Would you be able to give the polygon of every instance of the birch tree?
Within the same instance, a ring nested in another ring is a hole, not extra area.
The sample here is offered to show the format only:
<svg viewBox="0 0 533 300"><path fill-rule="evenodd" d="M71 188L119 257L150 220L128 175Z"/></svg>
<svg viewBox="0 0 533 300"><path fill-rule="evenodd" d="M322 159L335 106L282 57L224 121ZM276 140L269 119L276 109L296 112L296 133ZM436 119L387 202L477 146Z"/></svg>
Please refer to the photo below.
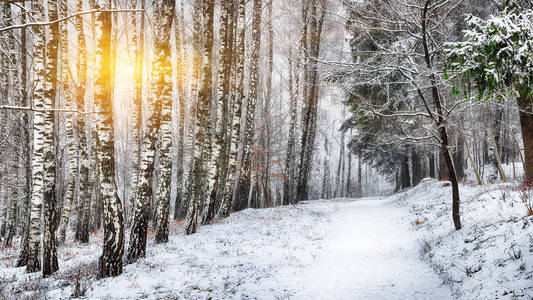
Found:
<svg viewBox="0 0 533 300"><path fill-rule="evenodd" d="M253 0L252 40L250 55L249 88L248 93L246 115L243 135L241 167L237 185L237 189L234 201L234 209L241 210L248 206L249 197L251 182L251 147L254 136L254 127L256 104L258 94L259 76L259 52L261 45L261 30L262 8L262 0Z"/></svg>
<svg viewBox="0 0 533 300"><path fill-rule="evenodd" d="M246 33L245 22L246 4L245 0L238 0L238 6L236 30L238 33L236 44L236 56L237 62L235 75L236 85L234 93L231 122L231 137L228 162L228 176L218 215L226 217L229 215L232 205L232 199L234 199L234 194L235 178L237 178L237 160L239 143L241 132L242 107L244 98L244 77L245 55L245 43Z"/></svg>
<svg viewBox="0 0 533 300"><path fill-rule="evenodd" d="M97 136L97 147L96 151L98 160L97 165L101 195L104 206L104 232L103 251L99 261L99 278L121 275L122 271L122 258L124 250L124 231L122 205L118 197L115 176L113 115L111 80L111 34L112 24L111 13L107 12L97 13L95 21L97 47L96 52L96 65L97 71L95 85L95 107L98 112L96 116ZM109 0L96 0L95 9L110 9L110 4Z"/></svg>
<svg viewBox="0 0 533 300"><path fill-rule="evenodd" d="M133 205L132 210L132 218L134 218L135 205L134 204L136 199L140 173L142 140L141 139L143 131L142 117L143 113L142 97L143 81L144 44L145 16L145 12L136 13L132 19L133 29L132 42L135 47L135 63L134 84L135 90L133 102L132 122L131 127L133 130L133 138L132 167L132 179L129 203ZM144 4L145 0L141 0L141 9L144 9ZM137 19L140 19L140 29L137 25ZM135 1L136 5L139 1Z"/></svg>
<svg viewBox="0 0 533 300"><path fill-rule="evenodd" d="M288 83L289 87L290 111L290 116L288 137L287 150L284 172L284 184L283 205L287 205L294 202L293 197L294 199L294 168L295 136L297 112L297 89L293 85L295 74L293 66L293 62L294 58L289 54L288 64L289 62L289 79Z"/></svg>
<svg viewBox="0 0 533 300"><path fill-rule="evenodd" d="M44 223L43 246L43 275L47 276L52 274L59 269L57 260L55 230L56 232L56 211L57 202L56 195L56 174L54 132L55 113L49 110L45 115L44 124L45 128L44 135L44 148L43 152L44 162L44 180ZM46 49L45 97L46 105L51 108L55 108L57 90L58 60L58 49L60 36L59 27L59 23L55 23L50 26L49 40ZM48 15L51 20L58 20L58 2L55 0L48 0Z"/></svg>
<svg viewBox="0 0 533 300"><path fill-rule="evenodd" d="M22 123L24 127L22 130L23 134L23 139L21 139L21 145L25 143L25 149L24 153L25 159L25 163L24 167L25 171L25 180L24 193L25 195L23 220L24 224L24 232L20 247L20 253L16 263L17 267L25 266L27 263L29 252L30 205L31 199L30 195L32 191L32 165L32 144L33 138L30 133L32 124L29 113L25 113L22 118ZM26 28L21 28L20 38L21 50L21 75L20 94L22 98L22 103L26 106L30 106L31 100L27 91L28 73L28 69L27 64L28 60L27 49L27 32ZM24 24L27 18L25 14L21 14L21 22ZM23 4L23 8L27 8L27 4Z"/></svg>
<svg viewBox="0 0 533 300"><path fill-rule="evenodd" d="M304 95L305 102L302 115L302 130L300 142L300 149L299 168L296 200L297 202L307 198L307 187L314 145L316 130L316 122L318 110L318 59L320 52L322 29L325 16L326 2L322 0L312 2L310 18L310 35L308 47L308 52L311 59L309 63L309 73L306 77L310 82L303 88L308 90Z"/></svg>
<svg viewBox="0 0 533 300"><path fill-rule="evenodd" d="M67 226L70 218L73 200L74 200L78 167L78 158L76 154L78 147L75 135L76 131L75 124L76 115L72 114L66 114L66 124L68 156L69 162L67 191L59 226L58 243L62 244L65 240ZM61 78L62 96L65 100L67 108L71 109L75 109L75 101L71 95L72 93L69 84L69 58L68 35L68 23L63 22L60 27L60 42L61 64ZM67 0L60 0L60 7L61 17L67 16L68 12Z"/></svg>
<svg viewBox="0 0 533 300"><path fill-rule="evenodd" d="M150 199L152 196L155 149L160 125L160 101L158 105L155 95L148 98L148 102L145 110L150 111L150 116L147 120L148 124L145 135L142 139L141 154L141 161L139 173L139 180L134 201L133 222L130 234L130 241L127 256L129 264L146 255L146 244L148 225ZM157 86L163 73L161 70L154 68L152 76L154 86Z"/></svg>
<svg viewBox="0 0 533 300"><path fill-rule="evenodd" d="M89 145L88 141L90 140L87 135L87 115L78 115L76 121L76 125L78 137L79 168L79 198L78 217L75 236L75 239L83 243L89 243L89 227L91 195L90 170ZM86 91L87 67L87 53L83 19L80 15L74 19L74 21L78 43L77 48L77 78L75 90L76 103L78 110L85 109L86 105L85 101ZM75 8L78 12L83 10L83 0L77 0Z"/></svg>
<svg viewBox="0 0 533 300"><path fill-rule="evenodd" d="M2 55L2 70L5 74L2 79L4 80L3 85L4 85L2 93L5 101L9 104L16 104L20 103L21 94L20 94L17 69L13 67L16 63L16 52L15 41L16 37L13 33L7 32L1 37L6 41L4 51ZM10 180L11 189L6 188L6 193L9 199L8 210L5 211L8 215L6 232L4 242L4 247L11 247L13 238L16 230L17 210L19 199L18 200L19 166L19 155L14 153L11 158L7 157L7 151L2 149L5 163L4 168L7 169L7 162L12 160L13 164L11 177L6 170L4 170L4 185ZM2 13L4 26L9 26L13 24L12 9L10 3L2 3ZM21 129L17 122L12 125L13 136L16 143L20 144L22 142L18 140L22 138ZM3 126L7 129L8 125L5 119ZM9 119L9 115L5 116Z"/></svg>
<svg viewBox="0 0 533 300"><path fill-rule="evenodd" d="M155 107L160 108L159 149L159 161L160 163L157 200L156 227L156 235L155 239L156 243L164 243L168 242L168 230L171 180L172 168L171 152L172 142L172 128L171 124L172 120L172 66L170 62L170 33L175 10L175 0L163 0L154 4L157 23L155 44L156 58L155 64L153 67L159 74L153 77L157 79L154 90L155 96L160 104Z"/></svg>
<svg viewBox="0 0 533 300"><path fill-rule="evenodd" d="M229 31L232 30L230 14L231 4L232 0L221 0L220 25L219 34L221 41L219 56L220 60L218 80L217 100L215 122L215 132L208 169L208 177L206 199L202 216L202 223L207 225L214 217L218 206L217 191L218 181L223 179L219 175L224 167L223 163L224 151L225 148L224 133L226 117L224 114L224 107L227 103L229 99L229 88L231 69L231 64L232 50ZM220 196L224 191L219 191Z"/></svg>
<svg viewBox="0 0 533 300"><path fill-rule="evenodd" d="M37 272L41 269L40 258L40 238L41 212L43 199L44 154L46 129L45 124L46 113L41 109L51 108L51 103L47 103L45 96L45 56L45 33L43 27L37 26L33 28L34 60L33 66L34 72L35 90L33 94L33 107L39 110L34 113L33 138L32 169L32 190L30 206L30 216L28 242L29 247L27 255L26 268L26 272ZM34 1L32 4L32 10L34 13L34 19L38 21L45 21L45 13L43 5L41 1Z"/></svg>
<svg viewBox="0 0 533 300"><path fill-rule="evenodd" d="M202 186L202 181L205 170L205 165L209 158L208 153L210 142L210 128L208 124L209 107L211 102L212 74L211 64L212 60L213 42L213 26L214 4L214 0L205 0L202 2L203 30L203 37L202 58L198 91L198 98L196 112L196 125L193 167L193 185L191 199L189 206L185 228L186 228L186 234L192 234L196 232L198 223L199 205L201 199L205 199L203 195Z"/></svg>
<svg viewBox="0 0 533 300"><path fill-rule="evenodd" d="M187 81L187 72L186 55L185 26L184 5L182 0L179 13L176 12L175 19L175 33L177 60L177 83L179 107L178 142L177 161L177 171L176 182L177 188L174 206L174 213L173 218L174 220L178 219L181 206L183 205L185 184L184 178L187 178L184 173L186 168L184 159L185 143L187 136L187 131L185 126L187 94Z"/></svg>

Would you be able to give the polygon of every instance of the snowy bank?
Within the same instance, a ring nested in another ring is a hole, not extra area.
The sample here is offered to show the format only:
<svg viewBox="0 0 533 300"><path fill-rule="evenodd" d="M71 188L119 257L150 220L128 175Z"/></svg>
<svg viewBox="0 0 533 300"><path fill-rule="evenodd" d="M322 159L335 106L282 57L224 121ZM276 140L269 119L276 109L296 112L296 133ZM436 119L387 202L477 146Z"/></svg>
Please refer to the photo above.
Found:
<svg viewBox="0 0 533 300"><path fill-rule="evenodd" d="M498 184L480 186L460 185L461 205L461 214L463 229L459 231L454 231L451 216L451 189L449 183L426 179L415 187L392 197L398 205L407 206L412 214L411 224L419 231L421 237L421 256L428 262L447 284L453 288L455 294L461 299L533 299L533 217L530 210L533 199L533 191L523 189L518 183Z"/></svg>
<svg viewBox="0 0 533 300"><path fill-rule="evenodd" d="M153 233L149 234L146 258L125 267L122 276L96 280L96 263L101 250L101 233L91 237L91 245L81 245L68 239L66 246L59 247L60 270L50 278L43 279L41 273L25 274L25 268L13 268L12 263L16 258L17 248L3 251L0 256L0 295L8 299L68 299L75 293L77 286L89 299L210 299L240 299L247 298L270 299L282 298L296 291L278 289L292 278L302 272L304 267L310 263L322 246L321 242L328 229L331 214L337 210L335 202L323 202L319 201L302 205L255 210L249 209L236 213L218 223L200 227L197 234L185 236L179 223L173 223L169 243L161 245L153 244Z"/></svg>

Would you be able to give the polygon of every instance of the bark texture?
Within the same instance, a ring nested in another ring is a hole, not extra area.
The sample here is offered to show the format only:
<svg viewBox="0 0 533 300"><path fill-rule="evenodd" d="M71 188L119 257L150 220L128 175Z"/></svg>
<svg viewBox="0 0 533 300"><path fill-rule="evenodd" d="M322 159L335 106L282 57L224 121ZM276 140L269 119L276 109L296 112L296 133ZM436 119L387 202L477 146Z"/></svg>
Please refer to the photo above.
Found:
<svg viewBox="0 0 533 300"><path fill-rule="evenodd" d="M41 213L43 202L43 194L44 158L45 138L46 132L45 123L46 113L41 111L34 112L33 138L32 169L32 190L30 206L30 214L28 244L28 250L26 262L26 272L37 272L41 269L40 260L40 235ZM45 94L46 85L45 82L45 62L44 58L45 52L45 35L44 28L38 26L33 28L34 57L33 62L35 88L33 96L33 107L37 109L43 109L52 105L46 102ZM40 21L45 21L45 16L44 7L40 1L33 1L32 6L35 20Z"/></svg>
<svg viewBox="0 0 533 300"><path fill-rule="evenodd" d="M164 243L168 242L170 197L172 166L171 154L172 146L172 66L170 60L171 53L170 44L170 33L175 10L175 1L171 0L163 0L153 3L156 17L156 21L155 44L156 60L153 68L159 73L152 79L156 79L154 91L158 104L155 108L160 108L159 149L159 174L157 199L156 226L156 230L155 243Z"/></svg>
<svg viewBox="0 0 533 300"><path fill-rule="evenodd" d="M115 176L115 164L114 151L115 146L113 122L111 53L111 42L112 14L107 12L97 13L95 21L97 47L96 52L96 64L97 72L95 84L95 107L100 113L96 114L97 124L97 154L98 162L97 166L99 178L99 184L103 206L104 232L103 251L99 261L99 278L121 275L123 267L122 258L124 251L124 232L122 204L118 197ZM111 3L107 0L97 0L95 9L109 9Z"/></svg>

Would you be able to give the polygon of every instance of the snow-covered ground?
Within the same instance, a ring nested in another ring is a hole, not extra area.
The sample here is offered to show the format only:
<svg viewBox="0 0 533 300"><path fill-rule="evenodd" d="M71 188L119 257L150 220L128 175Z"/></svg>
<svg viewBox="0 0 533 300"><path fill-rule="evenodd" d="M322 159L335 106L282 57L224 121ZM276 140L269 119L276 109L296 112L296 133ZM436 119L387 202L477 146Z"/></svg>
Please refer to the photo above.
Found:
<svg viewBox="0 0 533 300"><path fill-rule="evenodd" d="M452 299L451 290L441 284L441 280L426 264L419 260L418 244L415 232L410 231L406 210L392 206L388 199L376 198L368 198L358 201L346 202L338 206L339 210L333 216L333 221L328 234L323 243L324 247L315 260L293 279L298 290L293 299L421 299Z"/></svg>
<svg viewBox="0 0 533 300"><path fill-rule="evenodd" d="M427 261L446 283L452 287L455 295L462 299L533 299L533 211L530 210L533 203L533 190L524 189L519 182L479 186L471 184L460 185L462 230L454 231L451 216L451 189L449 183L426 179L416 187L391 197L392 202L402 207L408 207L411 213L411 224L419 233L421 244L421 257Z"/></svg>
<svg viewBox="0 0 533 300"><path fill-rule="evenodd" d="M5 249L0 256L0 295L8 299L34 298L69 299L79 284L79 290L86 290L85 297L92 299L397 299L533 299L533 239L530 225L533 221L519 200L523 192L514 189L512 184L482 186L462 186L462 213L464 230L454 231L450 217L450 187L441 181L425 180L419 186L391 197L353 200L346 199L309 201L299 205L258 210L250 209L233 214L228 218L215 224L202 226L197 234L185 236L179 223L173 223L169 244L155 246L151 232L146 258L125 267L123 275L96 281L96 262L100 251L101 233L91 236L94 242L87 246L79 245L70 239L59 249L60 271L51 278L42 279L40 274L24 274L24 268L11 268L18 249Z"/></svg>
<svg viewBox="0 0 533 300"><path fill-rule="evenodd" d="M234 214L229 218L216 224L201 227L197 234L188 237L181 233L173 234L166 245L149 244L146 258L126 267L122 276L97 281L93 276L99 247L95 244L85 247L72 243L60 248L61 271L52 278L42 280L38 274L24 275L24 269L0 268L0 278L5 278L2 293L10 298L35 295L53 298L67 298L73 293L78 272L82 272L81 287L87 289L86 296L90 298L112 299L157 298L218 299L427 299L450 299L450 291L441 285L439 279L418 257L416 237L406 223L406 211L393 206L387 201L380 199L368 199L361 201L314 201L295 206L258 210L250 209ZM174 230L180 231L180 224L174 224ZM32 285L28 282L39 282Z"/></svg>

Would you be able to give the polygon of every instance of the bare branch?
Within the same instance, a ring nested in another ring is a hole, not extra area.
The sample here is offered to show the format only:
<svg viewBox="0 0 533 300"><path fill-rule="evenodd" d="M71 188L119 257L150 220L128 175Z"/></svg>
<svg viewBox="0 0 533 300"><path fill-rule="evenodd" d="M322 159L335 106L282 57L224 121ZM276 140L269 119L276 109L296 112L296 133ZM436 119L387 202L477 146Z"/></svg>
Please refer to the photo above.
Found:
<svg viewBox="0 0 533 300"><path fill-rule="evenodd" d="M37 22L31 23L21 24L0 28L0 32L2 32L10 30L23 28L37 26L47 26L58 23L66 21L72 18L77 16L96 13L107 12L134 12L145 11L145 9L111 9L113 10L107 9L94 9L92 10L84 11L75 13L71 15L67 16L54 20L46 22Z"/></svg>

